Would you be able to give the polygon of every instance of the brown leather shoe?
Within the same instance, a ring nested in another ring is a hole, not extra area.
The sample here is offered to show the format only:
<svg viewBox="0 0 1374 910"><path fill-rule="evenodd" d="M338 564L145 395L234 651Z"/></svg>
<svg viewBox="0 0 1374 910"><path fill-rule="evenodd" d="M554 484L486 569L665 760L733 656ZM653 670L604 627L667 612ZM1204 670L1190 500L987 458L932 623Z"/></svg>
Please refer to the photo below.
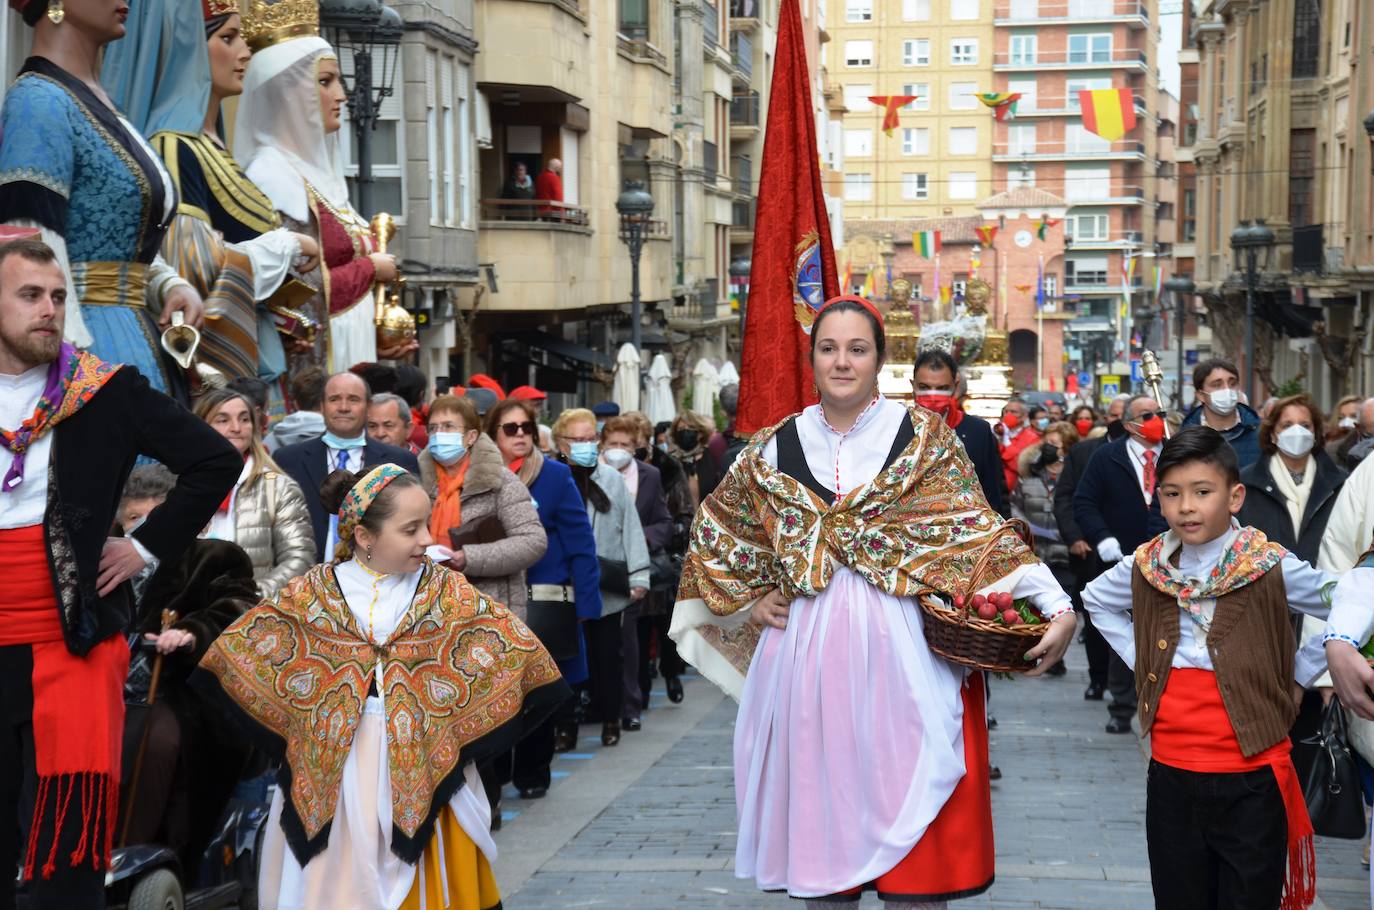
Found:
<svg viewBox="0 0 1374 910"><path fill-rule="evenodd" d="M621 730L619 722L608 722L603 724L601 739L603 745L609 747L617 745L621 737Z"/></svg>

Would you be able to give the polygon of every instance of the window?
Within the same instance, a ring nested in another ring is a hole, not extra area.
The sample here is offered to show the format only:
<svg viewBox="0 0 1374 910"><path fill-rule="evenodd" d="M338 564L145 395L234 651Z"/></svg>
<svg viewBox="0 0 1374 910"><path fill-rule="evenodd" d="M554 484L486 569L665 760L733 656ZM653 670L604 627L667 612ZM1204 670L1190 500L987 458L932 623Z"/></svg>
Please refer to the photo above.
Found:
<svg viewBox="0 0 1374 910"><path fill-rule="evenodd" d="M1008 154L1034 154L1036 150L1036 140L1037 128L1035 123L1025 124L1017 123L1008 125Z"/></svg>
<svg viewBox="0 0 1374 910"><path fill-rule="evenodd" d="M868 173L845 173L844 178L844 199L848 201L870 201L872 197L872 175Z"/></svg>
<svg viewBox="0 0 1374 910"><path fill-rule="evenodd" d="M902 130L902 155L928 155L930 151L930 128L907 128Z"/></svg>
<svg viewBox="0 0 1374 910"><path fill-rule="evenodd" d="M948 177L948 198L952 200L971 200L976 198L977 188L977 178L975 172L949 172Z"/></svg>
<svg viewBox="0 0 1374 910"><path fill-rule="evenodd" d="M1065 283L1072 286L1105 287L1108 281L1108 264L1106 256L1091 256L1065 259Z"/></svg>
<svg viewBox="0 0 1374 910"><path fill-rule="evenodd" d="M1182 242L1188 243L1196 241L1196 189L1184 189L1183 194Z"/></svg>
<svg viewBox="0 0 1374 910"><path fill-rule="evenodd" d="M868 129L846 129L844 136L844 153L846 157L871 157L873 153L873 131Z"/></svg>
<svg viewBox="0 0 1374 910"><path fill-rule="evenodd" d="M1110 33L1091 33L1089 34L1070 34L1068 42L1068 63L1075 64L1112 62L1112 37Z"/></svg>
<svg viewBox="0 0 1374 910"><path fill-rule="evenodd" d="M1103 198L1109 191L1111 172L1110 168L1100 167L1067 166L1064 173L1065 197L1067 201L1078 202Z"/></svg>
<svg viewBox="0 0 1374 910"><path fill-rule="evenodd" d="M954 298L962 298L966 296L969 275L965 272L956 272L953 276L951 282L951 293Z"/></svg>
<svg viewBox="0 0 1374 910"><path fill-rule="evenodd" d="M1104 76L1102 77L1079 77L1066 79L1065 86L1067 109L1075 111L1080 109L1079 91L1112 88L1111 77Z"/></svg>
<svg viewBox="0 0 1374 910"><path fill-rule="evenodd" d="M851 40L845 42L844 49L845 63L846 67L871 67L873 63L873 40Z"/></svg>
<svg viewBox="0 0 1374 910"><path fill-rule="evenodd" d="M907 66L928 66L930 62L930 39L909 39L903 41L902 50L902 65Z"/></svg>
<svg viewBox="0 0 1374 910"><path fill-rule="evenodd" d="M843 93L845 107L851 112L864 112L870 110L873 105L867 99L874 94L874 88L872 84L849 84L844 86Z"/></svg>
<svg viewBox="0 0 1374 910"><path fill-rule="evenodd" d="M619 33L631 39L647 39L649 35L649 0L619 0Z"/></svg>
<svg viewBox="0 0 1374 910"><path fill-rule="evenodd" d="M975 95L977 91L977 83L971 82L951 82L949 86L949 109L954 110L972 110L977 109L979 103Z"/></svg>
<svg viewBox="0 0 1374 910"><path fill-rule="evenodd" d="M1007 90L1011 93L1019 93L1021 97L1018 102L1018 112L1031 112L1036 110L1038 102L1037 95L1038 90L1036 80L1031 79L1027 80L1009 80Z"/></svg>
<svg viewBox="0 0 1374 910"><path fill-rule="evenodd" d="M1322 13L1320 0L1296 0L1294 11L1294 31L1292 49L1292 76L1296 78L1308 78L1317 76L1320 52L1321 26Z"/></svg>
<svg viewBox="0 0 1374 910"><path fill-rule="evenodd" d="M975 65L978 61L978 42L976 38L956 38L951 40L950 51L950 65Z"/></svg>
<svg viewBox="0 0 1374 910"><path fill-rule="evenodd" d="M846 0L845 21L853 23L858 22L870 22L873 17L873 0Z"/></svg>
<svg viewBox="0 0 1374 910"><path fill-rule="evenodd" d="M1314 224L1315 148L1315 129L1291 129L1290 134L1289 197L1289 223L1296 228Z"/></svg>
<svg viewBox="0 0 1374 910"><path fill-rule="evenodd" d="M950 127L948 135L948 155L977 155L977 127Z"/></svg>
<svg viewBox="0 0 1374 910"><path fill-rule="evenodd" d="M1046 300L1046 309L1052 311L1057 309L1059 293L1058 288L1058 275L1046 274L1043 278L1044 295Z"/></svg>
<svg viewBox="0 0 1374 910"><path fill-rule="evenodd" d="M963 21L976 20L980 18L980 0L949 0L950 12L948 19L955 21Z"/></svg>
<svg viewBox="0 0 1374 910"><path fill-rule="evenodd" d="M923 200L929 198L928 183L928 174L908 172L902 174L902 199L907 200Z"/></svg>
<svg viewBox="0 0 1374 910"><path fill-rule="evenodd" d="M903 109L915 111L929 111L931 107L931 89L929 83L909 83L903 85L902 94L916 97L915 100L907 104Z"/></svg>
<svg viewBox="0 0 1374 910"><path fill-rule="evenodd" d="M904 21L928 21L931 17L931 0L902 0L902 17Z"/></svg>
<svg viewBox="0 0 1374 910"><path fill-rule="evenodd" d="M1013 34L1010 39L1010 61L1011 65L1025 66L1034 65L1036 61L1037 49L1037 36L1033 34Z"/></svg>
<svg viewBox="0 0 1374 910"><path fill-rule="evenodd" d="M1065 151L1069 154L1099 154L1109 152L1111 148L1111 142L1085 129L1081 123L1067 123L1065 127Z"/></svg>
<svg viewBox="0 0 1374 910"><path fill-rule="evenodd" d="M393 213L399 222L404 222L407 209L404 180L405 147L404 142L403 113L400 92L383 99L372 140L373 204L375 210ZM360 209L356 186L357 166L357 136L347 119L347 106L344 105L342 117L344 122L342 128L345 174L349 184L351 200L355 208ZM351 51L347 48L339 48L338 51L340 70L351 85L354 71ZM394 84L403 85L402 63L398 59Z"/></svg>
<svg viewBox="0 0 1374 910"><path fill-rule="evenodd" d="M1108 240L1108 227L1109 221L1107 213L1071 214L1066 220L1065 228L1066 238L1076 242L1096 241L1100 242Z"/></svg>

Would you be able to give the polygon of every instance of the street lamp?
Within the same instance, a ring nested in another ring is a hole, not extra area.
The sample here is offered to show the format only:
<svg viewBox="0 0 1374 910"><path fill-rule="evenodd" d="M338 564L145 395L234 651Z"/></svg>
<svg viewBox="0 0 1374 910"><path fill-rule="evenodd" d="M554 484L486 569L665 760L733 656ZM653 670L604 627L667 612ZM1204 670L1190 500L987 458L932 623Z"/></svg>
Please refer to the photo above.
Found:
<svg viewBox="0 0 1374 910"><path fill-rule="evenodd" d="M1255 400L1254 377L1255 372L1254 317L1255 299L1260 273L1267 270L1269 254L1275 242L1275 233L1265 223L1263 219L1256 219L1253 225L1243 219L1230 236L1236 271L1244 270L1246 293L1245 352L1246 364L1246 394L1252 406Z"/></svg>
<svg viewBox="0 0 1374 910"><path fill-rule="evenodd" d="M620 237L628 246L631 260L632 272L631 304L632 308L632 344L638 353L641 347L641 304L639 266L644 239L644 231L654 207L653 197L646 191L642 182L626 180L624 184L624 189L616 201L616 209L620 216Z"/></svg>
<svg viewBox="0 0 1374 910"><path fill-rule="evenodd" d="M1177 327L1177 373L1175 393L1177 397L1177 409L1183 412L1183 397L1182 393L1185 362L1184 341L1187 302L1196 291L1195 282L1188 276L1172 276L1163 283L1163 287L1174 295Z"/></svg>
<svg viewBox="0 0 1374 910"><path fill-rule="evenodd" d="M360 213L365 219L374 215L371 136L379 121L382 101L392 93L404 21L398 12L378 0L323 0L320 9L321 24L325 38L339 51L347 48L351 53L353 73L342 73L347 99L349 117L356 136L358 173L356 178ZM380 80L374 72L373 56L379 49L381 53Z"/></svg>

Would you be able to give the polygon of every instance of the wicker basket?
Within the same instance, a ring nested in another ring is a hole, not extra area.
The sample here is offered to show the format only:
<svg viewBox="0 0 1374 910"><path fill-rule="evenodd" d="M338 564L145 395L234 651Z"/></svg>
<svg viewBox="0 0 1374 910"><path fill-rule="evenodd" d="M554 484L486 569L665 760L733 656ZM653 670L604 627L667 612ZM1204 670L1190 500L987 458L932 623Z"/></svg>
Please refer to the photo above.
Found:
<svg viewBox="0 0 1374 910"><path fill-rule="evenodd" d="M924 632L929 649L950 662L988 672L1026 672L1036 665L1024 659L1025 653L1039 644L1049 627L1048 623L1009 626L940 605L933 591L917 598L926 617ZM963 595L968 597L985 585L983 580L996 543L1007 534L1015 534L1028 542L1030 535L1029 528L1020 519L1011 519L998 529L986 545L968 578Z"/></svg>

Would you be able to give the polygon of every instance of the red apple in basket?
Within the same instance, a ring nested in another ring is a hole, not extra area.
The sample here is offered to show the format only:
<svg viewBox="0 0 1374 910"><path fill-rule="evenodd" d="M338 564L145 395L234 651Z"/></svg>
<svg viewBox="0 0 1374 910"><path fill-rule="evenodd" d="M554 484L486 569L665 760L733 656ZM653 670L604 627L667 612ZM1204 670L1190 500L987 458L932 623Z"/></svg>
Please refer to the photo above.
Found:
<svg viewBox="0 0 1374 910"><path fill-rule="evenodd" d="M998 614L998 609L992 602L984 602L977 611L980 618L986 620L993 620Z"/></svg>
<svg viewBox="0 0 1374 910"><path fill-rule="evenodd" d="M1018 625L1021 621L1020 613L1013 609L1005 609L1001 614L1004 623L1009 626Z"/></svg>
<svg viewBox="0 0 1374 910"><path fill-rule="evenodd" d="M963 612L965 608L966 602L965 596L961 594L953 596L953 606L958 611Z"/></svg>

